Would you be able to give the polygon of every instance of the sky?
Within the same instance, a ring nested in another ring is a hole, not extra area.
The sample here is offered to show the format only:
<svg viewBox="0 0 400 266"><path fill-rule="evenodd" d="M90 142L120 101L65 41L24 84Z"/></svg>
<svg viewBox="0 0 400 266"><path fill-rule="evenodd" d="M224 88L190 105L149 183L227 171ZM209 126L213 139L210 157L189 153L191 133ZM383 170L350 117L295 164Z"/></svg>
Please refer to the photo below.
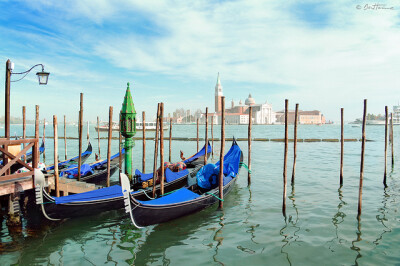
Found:
<svg viewBox="0 0 400 266"><path fill-rule="evenodd" d="M390 109L400 101L400 1L339 0L331 1L281 0L259 1L253 0L221 1L212 0L185 1L69 0L61 1L39 0L32 1L0 0L0 61L0 72L5 73L5 63L8 58L15 63L14 72L22 72L41 62L50 73L48 86L39 86L35 73L41 69L36 68L22 80L11 84L11 116L21 117L22 106L26 106L28 119L34 119L35 104L40 106L40 118L51 119L53 115L66 116L68 121L76 121L78 117L80 93L84 93L84 120L95 121L97 116L102 120L107 121L109 106L113 106L115 121L121 108L127 85L129 81L137 114L146 111L146 120L154 118L158 102L164 102L165 114L172 113L176 108L214 110L214 89L219 71L226 103L244 101L250 92L257 103L271 102L274 111L284 110L284 99L289 99L290 110L299 102L300 110L320 110L328 120L340 121L340 108L344 108L345 121L350 121L363 116L363 99L368 99L368 113L384 113L385 104ZM0 116L4 116L4 102L0 100ZM5 74L1 74L0 84L5 84ZM378 4L388 9L379 9L373 4ZM18 75L13 75L12 80L18 79Z"/></svg>

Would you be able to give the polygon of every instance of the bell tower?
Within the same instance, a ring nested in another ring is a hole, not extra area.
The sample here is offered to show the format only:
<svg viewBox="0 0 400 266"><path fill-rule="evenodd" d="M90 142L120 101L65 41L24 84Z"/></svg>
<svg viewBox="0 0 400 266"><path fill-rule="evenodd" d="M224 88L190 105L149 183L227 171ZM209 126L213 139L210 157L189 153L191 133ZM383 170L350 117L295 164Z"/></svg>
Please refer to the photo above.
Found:
<svg viewBox="0 0 400 266"><path fill-rule="evenodd" d="M217 82L215 88L215 112L217 113L221 112L222 107L221 106L221 99L223 95L222 88L222 84L221 86L219 74L218 72Z"/></svg>

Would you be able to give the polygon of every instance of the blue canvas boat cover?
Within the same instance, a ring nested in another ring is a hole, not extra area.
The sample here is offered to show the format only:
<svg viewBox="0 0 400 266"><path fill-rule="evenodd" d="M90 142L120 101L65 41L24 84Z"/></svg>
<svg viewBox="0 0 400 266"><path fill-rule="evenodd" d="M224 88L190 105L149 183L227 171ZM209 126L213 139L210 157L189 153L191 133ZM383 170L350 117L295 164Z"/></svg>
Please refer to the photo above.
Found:
<svg viewBox="0 0 400 266"><path fill-rule="evenodd" d="M78 175L78 166L79 165L75 164L73 165L72 165L68 168L60 173L60 177L65 176L69 178L73 178ZM81 166L81 176L85 176L88 174L93 174L94 172L92 168L89 164L84 164L82 165Z"/></svg>
<svg viewBox="0 0 400 266"><path fill-rule="evenodd" d="M173 172L168 168L166 168L165 173L165 177L167 182L170 182L175 180L188 174L190 172L186 169L179 172ZM136 174L139 178L139 179L141 182L149 180L153 178L153 173L146 174L142 173L137 169L135 171L135 176Z"/></svg>
<svg viewBox="0 0 400 266"><path fill-rule="evenodd" d="M90 201L106 199L119 197L123 197L122 190L121 186L117 185L113 185L115 186L112 186L87 192L66 196L60 197L54 197L56 205L57 204L59 204L77 202Z"/></svg>
<svg viewBox="0 0 400 266"><path fill-rule="evenodd" d="M234 143L230 149L224 157L224 172L223 185L225 185L231 181L233 177L235 177L239 170L239 167L241 155L241 150L239 146ZM198 172L196 176L197 180L197 184L202 188L207 189L211 189L215 188L218 184L218 179L220 168L220 161L215 164L208 164L201 168Z"/></svg>
<svg viewBox="0 0 400 266"><path fill-rule="evenodd" d="M137 168L135 171L135 175L139 177L139 179L141 182L146 181L153 178L153 173L148 173L150 174L141 173Z"/></svg>
<svg viewBox="0 0 400 266"><path fill-rule="evenodd" d="M161 205L177 203L188 201L199 197L199 195L193 192L186 188L182 188L172 193L157 199L146 201L138 201L141 203L147 205Z"/></svg>
<svg viewBox="0 0 400 266"><path fill-rule="evenodd" d="M172 172L168 167L165 172L166 181L169 182L173 181L184 176L188 174L190 172L186 169L178 172Z"/></svg>
<svg viewBox="0 0 400 266"><path fill-rule="evenodd" d="M205 155L205 144L202 149L197 153L191 157L183 161L186 165L187 164L204 155ZM212 148L210 144L208 143L207 153L211 153L212 152Z"/></svg>
<svg viewBox="0 0 400 266"><path fill-rule="evenodd" d="M58 165L59 167L62 166L67 165L72 161L76 160L80 157L78 156L75 157L70 159L59 163ZM90 154L93 152L91 151L86 151L81 154L82 157L88 154ZM54 169L54 165L48 167L46 167L46 170L52 170ZM71 167L70 165L69 167ZM77 167L76 165L75 167Z"/></svg>

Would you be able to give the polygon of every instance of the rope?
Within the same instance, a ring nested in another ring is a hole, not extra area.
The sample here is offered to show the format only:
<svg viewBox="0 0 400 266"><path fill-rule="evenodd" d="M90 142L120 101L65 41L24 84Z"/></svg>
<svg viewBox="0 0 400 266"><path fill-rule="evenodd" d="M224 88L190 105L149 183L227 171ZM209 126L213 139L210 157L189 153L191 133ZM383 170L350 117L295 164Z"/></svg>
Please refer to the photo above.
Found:
<svg viewBox="0 0 400 266"><path fill-rule="evenodd" d="M138 190L141 191L145 192L144 193L148 198L152 200L153 199L157 198L157 194L155 198L150 197L146 192L146 190L142 189Z"/></svg>
<svg viewBox="0 0 400 266"><path fill-rule="evenodd" d="M242 162L238 165L245 167L243 168L247 169L247 170L251 175L251 171L245 163Z"/></svg>
<svg viewBox="0 0 400 266"><path fill-rule="evenodd" d="M204 193L210 195L211 195L218 199L218 200L223 201L225 201L212 193L208 192Z"/></svg>

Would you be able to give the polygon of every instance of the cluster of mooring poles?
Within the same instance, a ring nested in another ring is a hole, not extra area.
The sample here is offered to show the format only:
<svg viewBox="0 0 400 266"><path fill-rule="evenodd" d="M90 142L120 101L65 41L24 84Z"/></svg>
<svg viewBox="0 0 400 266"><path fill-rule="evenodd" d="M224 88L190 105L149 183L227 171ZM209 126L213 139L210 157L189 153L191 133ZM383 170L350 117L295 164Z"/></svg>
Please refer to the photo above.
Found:
<svg viewBox="0 0 400 266"><path fill-rule="evenodd" d="M366 128L367 100L364 98L364 104L362 125L361 154L360 170L359 187L358 206L357 219L360 221L362 210L362 191L363 187L364 165L365 148L366 138L365 130ZM391 114L390 123L390 130L388 127L388 107L385 105L385 140L384 159L385 163L383 181L384 186L387 187L387 157L388 137L391 144L391 163L393 168L394 163L393 124L393 114ZM286 202L287 170L288 136L288 101L286 98L285 103L285 137L284 156L283 179L283 193L282 212L286 220ZM343 185L343 174L344 140L344 109L341 107L341 135L340 144L341 148L340 161L340 168L339 179L340 189ZM294 185L295 179L295 172L297 152L297 135L298 113L299 104L296 104L294 126L294 155L292 175L291 184ZM250 165L250 138L249 136L249 167ZM250 132L250 121L249 123L249 134Z"/></svg>

